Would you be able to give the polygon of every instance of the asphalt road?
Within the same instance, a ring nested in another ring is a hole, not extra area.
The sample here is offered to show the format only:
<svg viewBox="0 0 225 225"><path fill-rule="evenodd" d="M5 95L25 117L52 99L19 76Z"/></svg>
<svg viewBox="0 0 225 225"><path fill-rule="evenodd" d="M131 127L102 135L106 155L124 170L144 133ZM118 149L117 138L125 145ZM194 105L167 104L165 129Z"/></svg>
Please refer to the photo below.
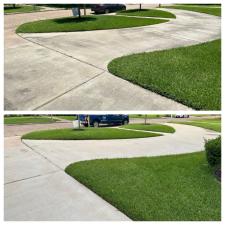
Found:
<svg viewBox="0 0 225 225"><path fill-rule="evenodd" d="M170 9L164 9L176 14L177 19L171 19L166 23L142 27L122 29L80 32L60 33L32 34L23 34L17 35L13 32L19 24L29 21L50 18L67 16L71 15L71 11L67 10L11 15L5 16L5 108L7 110L191 110L190 108L154 93L115 76L111 74L107 71L107 65L112 59L123 55L140 52L160 50L192 45L220 38L221 32L221 18L214 16L189 11Z"/></svg>

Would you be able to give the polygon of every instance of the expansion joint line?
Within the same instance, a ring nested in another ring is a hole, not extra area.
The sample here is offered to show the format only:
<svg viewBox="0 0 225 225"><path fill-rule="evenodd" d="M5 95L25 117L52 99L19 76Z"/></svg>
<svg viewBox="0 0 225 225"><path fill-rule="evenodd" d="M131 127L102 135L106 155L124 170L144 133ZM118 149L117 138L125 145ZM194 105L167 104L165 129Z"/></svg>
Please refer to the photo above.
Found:
<svg viewBox="0 0 225 225"><path fill-rule="evenodd" d="M95 65L86 61L82 60L71 55L69 55L65 53L60 51L47 46L43 45L28 38L26 38L21 35L17 33L18 36L25 40L37 45L50 50L60 54L67 57L71 58L80 62L86 64L102 71L106 72L108 71Z"/></svg>
<svg viewBox="0 0 225 225"><path fill-rule="evenodd" d="M46 105L56 100L66 94L76 89L89 82L90 81L91 81L102 75L102 74L106 72L104 71L102 71L102 72L93 77L92 78L85 81L78 85L77 85L70 89L56 96L42 104L32 110L37 110Z"/></svg>
<svg viewBox="0 0 225 225"><path fill-rule="evenodd" d="M26 41L27 41L47 49L51 51L53 51L62 55L66 57L68 57L80 62L84 64L88 65L97 69L101 70L102 71L95 76L90 79L87 80L78 85L77 85L66 91L52 98L40 105L34 108L33 109L33 110L37 110L46 105L68 93L81 86L87 83L92 80L93 80L101 75L105 72L109 72L108 71L104 69L90 63L82 60L70 55L64 54L66 53L60 52L60 51L43 45L39 43L24 37L19 34L17 34L18 36Z"/></svg>
<svg viewBox="0 0 225 225"><path fill-rule="evenodd" d="M60 170L54 170L56 171L52 171L44 174L40 174L33 176L25 178L12 181L4 183L4 185L8 185L14 183L21 182L19 181L24 181L35 178L47 175L55 173L56 173Z"/></svg>
<svg viewBox="0 0 225 225"><path fill-rule="evenodd" d="M59 170L63 171L65 170L53 162L45 156L39 152L37 151L29 145L22 140L21 141L22 143L32 151L39 155L46 160L51 164L58 168Z"/></svg>

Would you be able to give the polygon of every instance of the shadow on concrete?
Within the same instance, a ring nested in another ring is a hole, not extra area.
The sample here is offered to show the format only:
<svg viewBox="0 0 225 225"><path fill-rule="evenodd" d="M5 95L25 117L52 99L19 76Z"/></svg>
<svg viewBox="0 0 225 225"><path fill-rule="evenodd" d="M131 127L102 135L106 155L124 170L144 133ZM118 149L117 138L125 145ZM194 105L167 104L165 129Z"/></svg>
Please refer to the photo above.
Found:
<svg viewBox="0 0 225 225"><path fill-rule="evenodd" d="M140 9L142 10L138 9L132 9L128 10L124 10L119 12L122 13L127 13L138 12L143 11L141 12L145 11L149 11L149 9Z"/></svg>
<svg viewBox="0 0 225 225"><path fill-rule="evenodd" d="M75 23L73 22L79 23L91 21L95 21L97 19L94 17L83 17L79 18L75 17L68 17L64 18L61 18L53 19L53 21L60 24L67 23Z"/></svg>

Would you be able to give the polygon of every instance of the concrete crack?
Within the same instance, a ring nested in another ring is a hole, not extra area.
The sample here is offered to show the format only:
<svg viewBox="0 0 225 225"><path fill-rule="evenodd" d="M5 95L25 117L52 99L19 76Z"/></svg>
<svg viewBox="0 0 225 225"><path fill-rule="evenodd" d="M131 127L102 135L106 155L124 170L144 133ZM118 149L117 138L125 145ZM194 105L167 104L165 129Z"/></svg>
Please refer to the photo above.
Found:
<svg viewBox="0 0 225 225"><path fill-rule="evenodd" d="M102 72L91 78L70 89L60 94L55 97L54 97L42 104L37 107L33 108L33 110L37 110L46 105L57 99L70 92L89 82L90 81L95 79L100 76L104 73L106 72L104 71L102 71Z"/></svg>
<svg viewBox="0 0 225 225"><path fill-rule="evenodd" d="M54 170L56 171L52 171L44 174L40 174L33 176L25 178L24 178L17 180L12 181L4 183L4 185L6 185L18 182L23 181L24 181L38 177L47 175L55 173L59 171L60 170Z"/></svg>
<svg viewBox="0 0 225 225"><path fill-rule="evenodd" d="M23 39L32 43L38 45L42 47L50 50L65 56L71 58L80 62L84 64L86 64L100 70L105 71L103 72L108 71L95 65L86 61L82 60L71 55L69 55L65 53L60 51L47 46L41 44L37 42L36 42L30 38L28 36L27 38L22 36L21 34L16 34Z"/></svg>
<svg viewBox="0 0 225 225"><path fill-rule="evenodd" d="M32 151L39 155L46 160L51 164L56 167L60 170L64 172L64 169L62 168L61 167L50 160L45 156L39 152L37 151L33 148L23 141L23 139L21 139L21 142Z"/></svg>

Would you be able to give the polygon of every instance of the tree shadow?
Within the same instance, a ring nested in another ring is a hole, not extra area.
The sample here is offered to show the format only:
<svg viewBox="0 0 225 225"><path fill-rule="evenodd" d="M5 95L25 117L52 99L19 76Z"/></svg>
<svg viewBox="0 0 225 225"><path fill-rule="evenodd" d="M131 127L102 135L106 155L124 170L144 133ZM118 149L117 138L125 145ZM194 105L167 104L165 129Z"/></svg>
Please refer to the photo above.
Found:
<svg viewBox="0 0 225 225"><path fill-rule="evenodd" d="M14 6L16 7L10 6L4 6L4 10L17 9L21 8L21 6Z"/></svg>
<svg viewBox="0 0 225 225"><path fill-rule="evenodd" d="M117 123L115 124L103 124L99 125L99 128L104 127L115 127L123 125L121 123Z"/></svg>
<svg viewBox="0 0 225 225"><path fill-rule="evenodd" d="M119 123L116 123L118 124L100 124L98 128L92 127L94 126L86 127L85 127L81 125L81 126L80 130L79 128L73 128L74 131L85 131L87 127L88 128L99 129L97 128L101 129L99 128L113 127L121 126L123 124Z"/></svg>
<svg viewBox="0 0 225 225"><path fill-rule="evenodd" d="M53 21L59 24L68 23L75 23L73 22L77 23L81 23L84 22L93 21L97 19L94 17L80 17L82 18L74 17L68 17L66 18L61 18L53 19Z"/></svg>
<svg viewBox="0 0 225 225"><path fill-rule="evenodd" d="M86 130L85 129L81 127L80 129L78 128L73 128L73 131L81 132Z"/></svg>
<svg viewBox="0 0 225 225"><path fill-rule="evenodd" d="M148 11L148 9L140 9L142 10L138 9L129 9L131 10L125 10L120 12L123 13L128 13L139 12L142 11L140 12Z"/></svg>

